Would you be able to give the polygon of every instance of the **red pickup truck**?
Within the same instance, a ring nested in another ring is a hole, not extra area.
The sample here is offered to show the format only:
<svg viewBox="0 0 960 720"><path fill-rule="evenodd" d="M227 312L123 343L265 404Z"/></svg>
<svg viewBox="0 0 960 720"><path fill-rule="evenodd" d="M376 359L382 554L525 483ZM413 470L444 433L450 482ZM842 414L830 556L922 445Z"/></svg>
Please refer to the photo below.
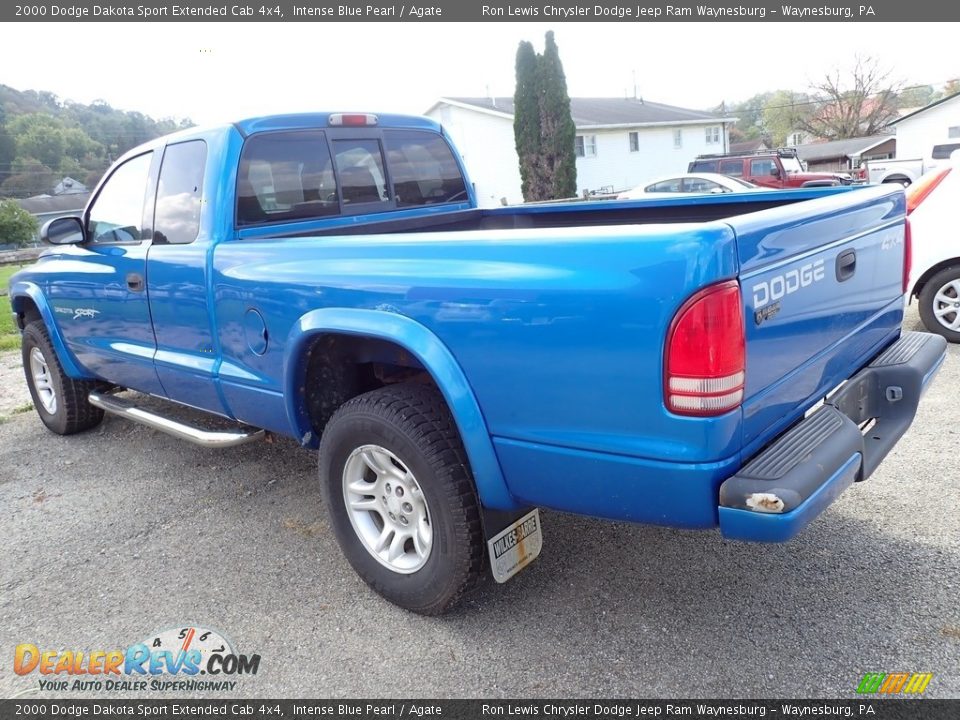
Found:
<svg viewBox="0 0 960 720"><path fill-rule="evenodd" d="M712 172L743 179L758 185L777 189L807 187L846 185L852 184L849 175L833 173L809 172L805 171L793 148L781 148L776 150L770 150L746 153L731 153L719 155L700 155L688 165L688 172Z"/></svg>

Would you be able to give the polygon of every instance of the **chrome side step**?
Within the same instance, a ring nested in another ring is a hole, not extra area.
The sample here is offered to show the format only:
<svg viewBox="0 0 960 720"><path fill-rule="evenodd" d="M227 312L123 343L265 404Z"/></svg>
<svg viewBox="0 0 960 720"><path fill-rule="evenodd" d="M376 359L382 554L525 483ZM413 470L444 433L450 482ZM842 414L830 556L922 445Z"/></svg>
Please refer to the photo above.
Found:
<svg viewBox="0 0 960 720"><path fill-rule="evenodd" d="M203 430L159 415L139 407L130 401L112 394L93 391L87 396L90 404L105 411L160 431L203 447L212 448L220 448L231 447L263 438L265 434L264 430L247 426L241 426L234 430L222 431L213 431Z"/></svg>

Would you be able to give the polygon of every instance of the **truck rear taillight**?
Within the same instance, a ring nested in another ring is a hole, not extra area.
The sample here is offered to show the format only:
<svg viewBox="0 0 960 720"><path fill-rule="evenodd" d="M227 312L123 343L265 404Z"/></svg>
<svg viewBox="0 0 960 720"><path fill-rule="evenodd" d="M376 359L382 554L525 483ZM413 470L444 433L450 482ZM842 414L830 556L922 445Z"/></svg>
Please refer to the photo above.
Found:
<svg viewBox="0 0 960 720"><path fill-rule="evenodd" d="M905 220L904 249L904 257L902 281L902 293L907 293L909 288L909 280L912 267L912 235L909 217Z"/></svg>
<svg viewBox="0 0 960 720"><path fill-rule="evenodd" d="M923 175L906 189L907 213L909 215L918 207L947 176L951 171L951 166L937 171Z"/></svg>
<svg viewBox="0 0 960 720"><path fill-rule="evenodd" d="M699 416L720 415L742 404L745 378L745 335L740 287L736 281L727 281L701 290L684 303L675 316L668 333L665 355L664 389L667 408L677 414Z"/></svg>
<svg viewBox="0 0 960 720"><path fill-rule="evenodd" d="M331 126L348 126L359 127L376 126L378 123L378 117L374 114L355 113L355 114L338 113L332 114L328 117L328 124Z"/></svg>

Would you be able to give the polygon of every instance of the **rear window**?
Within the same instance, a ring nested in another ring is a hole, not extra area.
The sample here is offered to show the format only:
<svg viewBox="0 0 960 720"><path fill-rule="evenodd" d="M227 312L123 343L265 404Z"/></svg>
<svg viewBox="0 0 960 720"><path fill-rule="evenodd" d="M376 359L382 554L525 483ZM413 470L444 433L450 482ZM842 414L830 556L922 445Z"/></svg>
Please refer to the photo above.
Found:
<svg viewBox="0 0 960 720"><path fill-rule="evenodd" d="M391 174L397 207L406 207L457 201L466 198L466 187L458 165L447 143L437 134L417 131L387 130L384 135L388 158L388 166Z"/></svg>
<svg viewBox="0 0 960 720"><path fill-rule="evenodd" d="M932 155L932 159L949 159L951 155L954 151L960 150L960 143L953 143L951 144L947 144L937 145L933 147Z"/></svg>
<svg viewBox="0 0 960 720"><path fill-rule="evenodd" d="M242 226L318 218L338 214L340 209L331 156L323 131L290 131L253 135L246 141L241 155L237 186L237 225Z"/></svg>

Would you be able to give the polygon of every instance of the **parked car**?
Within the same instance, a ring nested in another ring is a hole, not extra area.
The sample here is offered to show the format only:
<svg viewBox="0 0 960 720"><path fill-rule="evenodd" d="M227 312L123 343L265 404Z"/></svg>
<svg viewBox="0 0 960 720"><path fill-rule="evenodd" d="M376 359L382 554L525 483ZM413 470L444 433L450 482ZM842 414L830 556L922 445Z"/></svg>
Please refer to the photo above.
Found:
<svg viewBox="0 0 960 720"><path fill-rule="evenodd" d="M638 199L656 197L673 197L679 194L719 194L760 190L767 190L755 184L747 181L715 173L688 174L667 176L650 181L617 195L617 199Z"/></svg>
<svg viewBox="0 0 960 720"><path fill-rule="evenodd" d="M748 181L764 187L776 189L848 185L852 183L851 175L843 173L807 172L801 163L794 148L782 148L774 150L759 151L748 153L736 153L701 155L689 164L687 172L714 172Z"/></svg>
<svg viewBox="0 0 960 720"><path fill-rule="evenodd" d="M953 152L951 163L923 175L907 188L907 205L913 257L909 283L909 299L918 298L919 314L926 328L945 337L949 342L960 343L960 246L957 242L956 230L960 214L960 150Z"/></svg>
<svg viewBox="0 0 960 720"><path fill-rule="evenodd" d="M920 176L948 163L953 152L960 150L960 142L933 145L927 158L871 160L865 163L864 170L866 180L871 183L897 183L906 187L917 180Z"/></svg>

